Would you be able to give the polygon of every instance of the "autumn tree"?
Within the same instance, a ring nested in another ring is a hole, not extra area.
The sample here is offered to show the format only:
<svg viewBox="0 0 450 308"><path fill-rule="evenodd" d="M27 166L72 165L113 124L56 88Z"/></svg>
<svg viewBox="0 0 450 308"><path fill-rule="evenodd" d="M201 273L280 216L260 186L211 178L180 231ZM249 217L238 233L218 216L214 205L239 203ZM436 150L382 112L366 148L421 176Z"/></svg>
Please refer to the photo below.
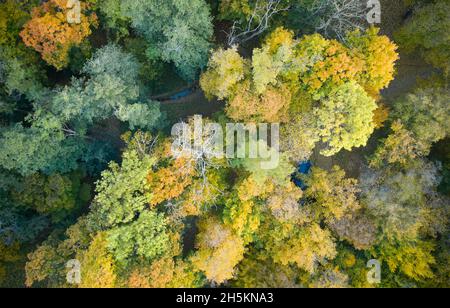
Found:
<svg viewBox="0 0 450 308"><path fill-rule="evenodd" d="M117 276L115 264L112 254L108 250L108 244L105 233L98 233L93 239L88 249L79 253L77 257L81 265L81 279L79 287L82 288L114 288L117 284Z"/></svg>
<svg viewBox="0 0 450 308"><path fill-rule="evenodd" d="M231 48L226 50L220 49L213 53L208 64L208 71L201 75L200 84L205 93L208 98L212 98L215 96L219 99L224 99L229 97L236 91L234 89L239 82L244 79L247 70L245 61L239 54L236 48Z"/></svg>
<svg viewBox="0 0 450 308"><path fill-rule="evenodd" d="M26 45L34 49L41 54L42 58L49 64L60 70L66 67L70 63L69 54L72 47L81 45L85 39L91 34L91 28L97 27L97 17L95 13L87 14L89 6L86 2L81 2L81 8L80 23L70 23L67 17L69 10L67 6L67 0L53 0L42 3L42 5L34 9L32 13L32 18L25 26L20 34Z"/></svg>
<svg viewBox="0 0 450 308"><path fill-rule="evenodd" d="M213 217L207 217L198 223L199 231L196 243L198 249L192 258L192 262L195 267L204 272L207 279L213 282L220 284L234 277L236 265L244 258L244 243L230 228L225 226Z"/></svg>
<svg viewBox="0 0 450 308"><path fill-rule="evenodd" d="M400 120L396 120L391 127L392 133L385 139L381 140L381 143L376 150L370 161L370 166L376 168L380 168L387 164L398 164L404 167L412 163L416 159L423 156L425 154L426 148L423 143L420 143L410 131L406 130Z"/></svg>
<svg viewBox="0 0 450 308"><path fill-rule="evenodd" d="M284 265L295 265L299 268L304 270L310 273L314 273L319 264L328 260L332 260L336 255L336 251L334 241L330 231L323 229L317 224L313 223L302 227L291 225L287 225L275 224L269 236L271 239L266 243L266 248L275 262Z"/></svg>
<svg viewBox="0 0 450 308"><path fill-rule="evenodd" d="M357 180L349 178L345 178L345 171L336 166L330 172L317 168L313 168L310 175L305 176L305 183L307 187L305 194L309 201L311 209L311 213L318 221L325 219L328 223L341 218L346 214L357 210L361 207L357 198L359 191Z"/></svg>
<svg viewBox="0 0 450 308"><path fill-rule="evenodd" d="M370 136L374 132L373 113L377 106L373 99L369 97L365 91L357 84L352 82L343 85L331 90L330 94L321 101L321 107L314 109L314 114L317 118L317 124L322 142L326 143L326 147L321 153L327 156L331 156L343 149L350 150L354 147L365 146Z"/></svg>
<svg viewBox="0 0 450 308"><path fill-rule="evenodd" d="M415 239L423 233L431 235L435 234L444 228L447 215L438 195L436 195L437 186L440 182L440 178L439 171L433 163L418 161L418 163L405 169L386 168L382 170L367 170L361 177L361 183L364 201L367 206L369 213L375 217L375 221L383 230L383 237L391 240Z"/></svg>
<svg viewBox="0 0 450 308"><path fill-rule="evenodd" d="M347 40L350 47L354 52L358 53L365 63L364 68L357 78L358 83L373 97L377 98L381 90L386 88L394 78L395 70L395 64L399 57L397 50L398 47L386 36L378 34L380 29L372 27L364 32L358 31L347 34Z"/></svg>

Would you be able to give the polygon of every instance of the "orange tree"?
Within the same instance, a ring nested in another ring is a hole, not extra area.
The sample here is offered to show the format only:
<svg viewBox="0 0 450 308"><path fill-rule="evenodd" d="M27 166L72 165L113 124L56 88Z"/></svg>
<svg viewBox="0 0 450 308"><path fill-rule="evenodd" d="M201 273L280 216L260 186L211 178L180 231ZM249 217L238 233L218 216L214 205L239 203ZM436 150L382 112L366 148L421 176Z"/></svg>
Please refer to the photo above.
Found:
<svg viewBox="0 0 450 308"><path fill-rule="evenodd" d="M80 45L86 37L91 34L91 27L97 27L97 17L95 13L89 14L88 11L89 5L81 1L80 23L69 21L68 16L71 12L67 5L68 0L51 0L32 10L32 19L26 23L20 35L26 45L33 48L40 53L43 59L49 64L60 70L66 67L69 63L69 54L72 47Z"/></svg>

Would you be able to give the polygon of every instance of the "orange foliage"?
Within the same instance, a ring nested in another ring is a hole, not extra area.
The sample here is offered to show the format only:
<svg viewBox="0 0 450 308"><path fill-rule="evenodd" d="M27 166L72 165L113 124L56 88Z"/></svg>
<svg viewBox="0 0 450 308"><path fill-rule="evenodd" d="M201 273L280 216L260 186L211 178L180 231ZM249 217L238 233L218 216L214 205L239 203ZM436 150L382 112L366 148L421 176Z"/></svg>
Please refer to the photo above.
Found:
<svg viewBox="0 0 450 308"><path fill-rule="evenodd" d="M88 4L81 2L81 23L68 23L67 16L70 11L67 8L67 0L49 0L33 10L32 14L32 18L24 27L20 34L25 44L39 52L45 61L59 70L65 68L69 63L69 53L71 48L81 44L85 38L91 34L91 26L97 27L97 17L94 12L88 16L82 13L88 8Z"/></svg>
<svg viewBox="0 0 450 308"><path fill-rule="evenodd" d="M253 93L250 88L250 84L246 81L240 88L235 96L230 100L226 110L229 117L235 120L250 121L279 122L286 122L288 119L288 111L291 100L291 95L289 91L286 87L282 87L279 89L271 87L266 90L263 94L259 95Z"/></svg>
<svg viewBox="0 0 450 308"><path fill-rule="evenodd" d="M331 83L333 86L340 85L346 81L352 80L364 69L364 61L352 53L344 46L335 40L327 42L328 46L322 51L322 55L323 59L314 64L311 73L300 79L307 84L312 92L313 93L317 91L326 83Z"/></svg>
<svg viewBox="0 0 450 308"><path fill-rule="evenodd" d="M389 116L389 108L385 105L380 103L378 106L378 108L374 111L374 115L373 119L375 126L376 129L384 127L384 123L388 120Z"/></svg>
<svg viewBox="0 0 450 308"><path fill-rule="evenodd" d="M195 169L188 158L182 157L176 159L167 167L162 168L155 172L150 173L147 178L149 189L152 195L150 202L150 205L154 206L164 201L173 199L179 197L192 182L195 173Z"/></svg>

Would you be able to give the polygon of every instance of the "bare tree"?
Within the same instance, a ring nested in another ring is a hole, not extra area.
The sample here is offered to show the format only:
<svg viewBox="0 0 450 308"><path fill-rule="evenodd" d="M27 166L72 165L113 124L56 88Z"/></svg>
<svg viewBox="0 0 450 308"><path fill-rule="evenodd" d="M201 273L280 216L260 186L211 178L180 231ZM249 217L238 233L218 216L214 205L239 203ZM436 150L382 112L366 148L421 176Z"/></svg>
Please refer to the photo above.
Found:
<svg viewBox="0 0 450 308"><path fill-rule="evenodd" d="M253 11L245 26L242 26L239 22L235 21L232 27L230 33L228 33L228 45L231 46L243 43L252 39L260 35L269 28L271 19L273 18L273 16L283 11L287 11L289 8L289 6L282 6L283 0L256 0L255 6Z"/></svg>
<svg viewBox="0 0 450 308"><path fill-rule="evenodd" d="M315 28L317 32L321 33L327 37L333 37L345 42L346 33L358 29L362 30L366 28L367 24L368 3L367 0L315 0L310 9L311 14L317 18L317 22Z"/></svg>

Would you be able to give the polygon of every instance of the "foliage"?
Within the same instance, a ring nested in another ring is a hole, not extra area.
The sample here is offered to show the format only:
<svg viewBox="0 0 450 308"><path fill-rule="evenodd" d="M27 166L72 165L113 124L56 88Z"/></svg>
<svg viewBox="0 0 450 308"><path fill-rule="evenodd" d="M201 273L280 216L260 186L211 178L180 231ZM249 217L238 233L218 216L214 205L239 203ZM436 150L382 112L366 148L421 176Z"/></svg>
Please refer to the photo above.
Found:
<svg viewBox="0 0 450 308"><path fill-rule="evenodd" d="M102 233L98 233L94 238L88 249L80 253L77 257L81 265L81 281L80 288L114 288L117 284L117 276L115 272L115 264L111 253L109 253L107 249L108 245L106 234Z"/></svg>
<svg viewBox="0 0 450 308"><path fill-rule="evenodd" d="M184 78L188 80L194 79L200 69L204 67L207 61L208 51L210 47L209 41L213 32L209 10L204 0L184 1L173 0L167 1L149 1L126 0L121 2L121 10L123 15L130 19L133 27L149 41L153 45L148 51L149 58L159 58L165 61L174 63L180 74Z"/></svg>
<svg viewBox="0 0 450 308"><path fill-rule="evenodd" d="M322 142L326 143L326 148L320 152L326 156L331 156L343 149L350 150L354 147L365 146L370 136L374 130L373 113L377 106L373 99L369 97L363 89L355 83L351 82L342 85L331 91L329 95L322 100L321 107L314 110L314 115L317 117L319 132Z"/></svg>
<svg viewBox="0 0 450 308"><path fill-rule="evenodd" d="M163 254L168 248L169 237L167 234L167 229L166 222L163 216L151 211L143 211L137 220L128 225L118 227L109 231L107 237L107 246L109 251L111 251L115 259L119 263L127 263L132 257L142 257L148 260L151 260Z"/></svg>
<svg viewBox="0 0 450 308"><path fill-rule="evenodd" d="M424 57L426 61L430 63L434 66L441 69L445 74L449 74L450 64L450 53L447 48L450 42L450 37L446 31L450 25L449 11L450 3L448 0L443 0L428 4L421 7L416 10L411 18L404 27L400 29L396 35L401 47L409 53L418 51Z"/></svg>
<svg viewBox="0 0 450 308"><path fill-rule="evenodd" d="M443 88L439 89L428 88L430 89L420 89L400 100L395 103L392 117L400 119L405 126L414 136L424 148L424 154L428 154L432 144L437 142L447 137L450 132L450 108L448 103L450 98L448 90Z"/></svg>
<svg viewBox="0 0 450 308"><path fill-rule="evenodd" d="M356 179L349 179L345 178L345 172L338 167L336 165L330 173L318 168L314 168L306 180L306 184L308 188L305 192L306 197L310 200L310 204L312 213L316 218L320 218L330 222L341 219L345 214L359 209L360 207L357 196L359 192L359 190Z"/></svg>
<svg viewBox="0 0 450 308"><path fill-rule="evenodd" d="M273 241L267 248L272 256L274 261L283 265L294 264L299 268L304 270L310 273L314 273L319 263L326 262L327 259L332 260L336 255L335 244L330 232L321 228L318 224L312 224L307 226L295 228L291 227L275 226L274 232L270 235Z"/></svg>
<svg viewBox="0 0 450 308"><path fill-rule="evenodd" d="M198 250L192 258L192 262L195 267L204 272L207 279L220 284L229 279L233 278L235 270L235 266L244 258L244 242L231 230L212 217L208 217L198 223L199 233L196 242L196 246Z"/></svg>
<svg viewBox="0 0 450 308"><path fill-rule="evenodd" d="M105 170L102 174L102 178L97 182L96 189L96 196L93 201L90 220L94 229L104 229L133 221L137 213L141 212L146 206L147 200L145 179L155 160L146 155L142 160L136 151L132 150L124 153L121 166L114 162L110 163L109 170Z"/></svg>
<svg viewBox="0 0 450 308"><path fill-rule="evenodd" d="M25 44L40 53L45 61L59 70L65 68L69 63L69 54L71 47L78 46L91 34L91 27L97 27L97 18L95 14L87 14L88 6L87 2L81 2L81 16L80 14L81 23L69 23L67 19L68 10L67 5L67 0L51 0L32 10L32 18L25 26L20 34Z"/></svg>

